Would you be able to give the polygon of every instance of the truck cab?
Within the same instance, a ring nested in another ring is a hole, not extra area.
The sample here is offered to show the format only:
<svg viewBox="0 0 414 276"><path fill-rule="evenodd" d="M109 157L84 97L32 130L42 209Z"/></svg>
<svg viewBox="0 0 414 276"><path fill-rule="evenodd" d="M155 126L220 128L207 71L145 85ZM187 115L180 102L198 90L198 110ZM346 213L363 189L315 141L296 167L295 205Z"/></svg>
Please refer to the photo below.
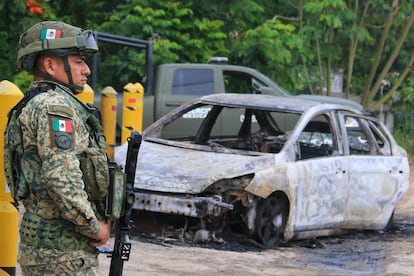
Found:
<svg viewBox="0 0 414 276"><path fill-rule="evenodd" d="M290 97L304 97L319 101L346 104L358 109L363 109L358 103L344 98L315 95L293 95L266 76L254 69L242 66L230 65L222 63L211 62L207 64L182 64L178 63L170 64L163 64L159 66L156 74L153 93L146 94L144 98L144 110L143 127L144 129L157 119L181 105L188 102L196 97L200 97L205 95L219 93L242 93L267 94Z"/></svg>
<svg viewBox="0 0 414 276"><path fill-rule="evenodd" d="M142 129L144 129L164 115L181 105L188 102L193 99L204 95L222 93L247 93L266 94L289 97L301 97L311 99L316 101L348 105L354 108L362 110L362 106L356 102L348 99L337 97L314 95L294 95L287 91L265 75L252 68L227 64L227 58L223 57L213 57L207 64L197 63L172 63L159 65L154 79L153 73L152 54L152 41L139 39L117 35L98 32L94 32L95 39L100 42L113 43L138 49L145 49L146 53L146 79L145 84ZM98 58L96 54L93 56L92 69L92 89L96 90ZM120 132L120 128L122 124L122 115L120 111L117 114L117 133ZM118 97L118 110L122 110L123 95L119 92ZM94 100L96 105L100 107L101 97L98 92Z"/></svg>

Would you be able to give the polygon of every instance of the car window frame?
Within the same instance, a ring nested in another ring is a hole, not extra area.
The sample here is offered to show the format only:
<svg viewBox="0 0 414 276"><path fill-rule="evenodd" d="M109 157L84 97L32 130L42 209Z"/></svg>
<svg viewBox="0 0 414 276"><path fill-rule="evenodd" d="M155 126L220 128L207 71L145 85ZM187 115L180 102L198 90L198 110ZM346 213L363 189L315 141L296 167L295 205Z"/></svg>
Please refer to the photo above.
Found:
<svg viewBox="0 0 414 276"><path fill-rule="evenodd" d="M344 146L344 150L345 154L349 155L382 156L392 156L392 141L390 137L390 133L386 127L377 118L360 114L344 111L339 113L341 124L341 129L343 137ZM368 140L369 147L369 151L365 154L352 154L350 150L350 142L348 132L346 128L346 116L357 118L360 123L360 127L366 136ZM373 128L377 135L378 135L382 138L385 143L384 147L387 149L382 149L378 144L376 135L373 132ZM376 126L381 126L382 131Z"/></svg>
<svg viewBox="0 0 414 276"><path fill-rule="evenodd" d="M306 112L302 114L302 118L298 122L294 129L294 133L291 138L294 140L287 143L294 144L295 157L295 161L301 161L308 160L316 158L326 158L343 155L343 144L341 140L341 133L339 129L337 117L334 110L323 109L312 114L307 115ZM310 122L314 122L316 118L321 116L325 116L330 127L331 136L332 142L332 154L308 158L303 158L300 152L300 142L299 140L301 135L306 129L306 128Z"/></svg>

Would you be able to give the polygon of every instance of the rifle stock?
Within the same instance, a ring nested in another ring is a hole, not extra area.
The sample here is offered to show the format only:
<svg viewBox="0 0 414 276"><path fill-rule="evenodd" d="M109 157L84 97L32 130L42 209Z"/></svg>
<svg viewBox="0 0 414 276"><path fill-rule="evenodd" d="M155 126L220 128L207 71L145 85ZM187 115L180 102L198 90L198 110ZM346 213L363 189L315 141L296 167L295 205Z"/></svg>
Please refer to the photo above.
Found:
<svg viewBox="0 0 414 276"><path fill-rule="evenodd" d="M129 259L131 248L131 243L129 237L131 212L135 199L134 190L134 184L137 160L138 154L142 139L142 137L140 133L136 131L131 131L131 135L128 140L128 148L125 166L126 182L126 195L123 215L115 222L115 240L114 249L112 255L109 276L118 276L122 275L124 261L128 261Z"/></svg>

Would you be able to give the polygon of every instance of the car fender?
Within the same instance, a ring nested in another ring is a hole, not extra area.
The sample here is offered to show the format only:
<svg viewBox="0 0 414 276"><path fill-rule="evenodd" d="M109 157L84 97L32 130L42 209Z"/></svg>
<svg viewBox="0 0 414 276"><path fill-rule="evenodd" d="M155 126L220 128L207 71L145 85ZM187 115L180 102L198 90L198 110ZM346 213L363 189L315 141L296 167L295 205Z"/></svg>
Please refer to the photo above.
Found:
<svg viewBox="0 0 414 276"><path fill-rule="evenodd" d="M287 166L278 166L256 172L253 178L249 184L245 189L248 192L262 198L266 198L274 192L277 191L283 191L289 195L287 179L288 181L287 172Z"/></svg>
<svg viewBox="0 0 414 276"><path fill-rule="evenodd" d="M289 203L289 213L287 222L284 234L285 239L287 240L291 239L294 235L294 223L293 225L295 210L294 201L294 191L292 190L296 188L289 184L289 179L288 175L296 172L294 166L289 166L289 164L286 164L256 172L253 178L249 184L245 189L248 192L262 198L267 198L272 194L276 192L281 192L285 194L288 199Z"/></svg>

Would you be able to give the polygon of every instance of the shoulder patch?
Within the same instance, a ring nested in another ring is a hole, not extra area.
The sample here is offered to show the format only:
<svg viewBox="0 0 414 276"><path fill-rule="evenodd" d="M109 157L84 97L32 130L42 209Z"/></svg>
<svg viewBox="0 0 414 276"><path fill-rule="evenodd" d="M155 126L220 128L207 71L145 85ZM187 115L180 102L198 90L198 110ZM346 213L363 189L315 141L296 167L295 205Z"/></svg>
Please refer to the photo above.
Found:
<svg viewBox="0 0 414 276"><path fill-rule="evenodd" d="M73 122L71 119L67 118L61 116L49 115L49 119L51 131L50 130L51 138L51 145L66 150L72 148L73 143L74 141L74 137Z"/></svg>
<svg viewBox="0 0 414 276"><path fill-rule="evenodd" d="M66 106L62 105L54 105L50 104L47 106L48 112L49 122L50 128L51 142L52 146L65 150L71 149L74 143L74 128L72 119L74 114L72 109Z"/></svg>
<svg viewBox="0 0 414 276"><path fill-rule="evenodd" d="M71 148L73 140L71 135L65 132L59 132L55 134L55 138L56 146L59 148L66 150Z"/></svg>
<svg viewBox="0 0 414 276"><path fill-rule="evenodd" d="M72 148L74 137L73 123L72 120L61 116L57 116L49 115L49 119L50 121L52 145L65 150Z"/></svg>
<svg viewBox="0 0 414 276"><path fill-rule="evenodd" d="M70 107L59 105L48 105L48 113L51 115L56 115L71 118L73 117L73 111Z"/></svg>
<svg viewBox="0 0 414 276"><path fill-rule="evenodd" d="M51 117L52 125L52 129L56 132L61 132L72 133L73 131L72 120L64 118Z"/></svg>

